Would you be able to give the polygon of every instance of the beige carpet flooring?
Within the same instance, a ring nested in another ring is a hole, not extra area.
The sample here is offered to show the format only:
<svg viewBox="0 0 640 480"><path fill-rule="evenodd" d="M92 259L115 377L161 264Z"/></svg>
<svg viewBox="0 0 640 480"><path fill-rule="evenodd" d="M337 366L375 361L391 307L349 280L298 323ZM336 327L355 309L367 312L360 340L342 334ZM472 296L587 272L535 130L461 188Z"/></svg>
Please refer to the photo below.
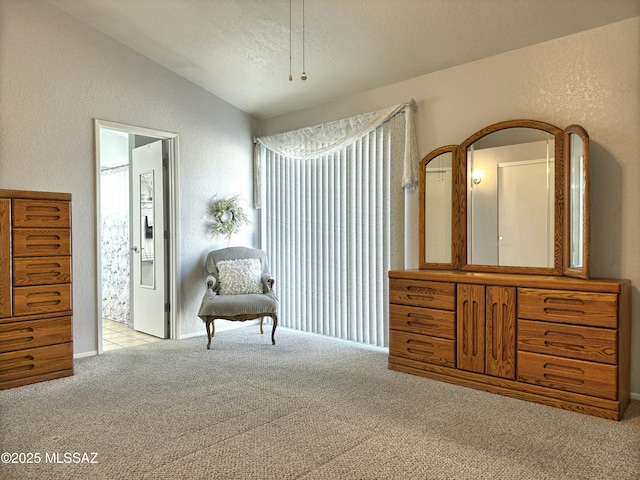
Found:
<svg viewBox="0 0 640 480"><path fill-rule="evenodd" d="M0 451L40 455L39 462L0 464L0 479L256 479L353 480L384 479L490 479L619 480L640 478L640 402L632 402L621 422L596 418L387 370L386 351L278 328L275 347L270 343L270 329L260 336L257 326L219 332L214 338L211 351L206 349L206 337L160 342L108 352L100 356L75 360L75 376L0 392Z"/></svg>

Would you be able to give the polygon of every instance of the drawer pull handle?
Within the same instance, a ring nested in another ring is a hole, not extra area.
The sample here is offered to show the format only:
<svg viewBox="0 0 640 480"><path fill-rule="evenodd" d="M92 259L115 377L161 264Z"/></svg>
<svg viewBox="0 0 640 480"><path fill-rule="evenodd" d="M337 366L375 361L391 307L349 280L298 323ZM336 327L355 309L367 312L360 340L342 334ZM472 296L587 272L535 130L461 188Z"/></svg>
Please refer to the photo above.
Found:
<svg viewBox="0 0 640 480"><path fill-rule="evenodd" d="M431 323L417 322L413 322L409 321L408 323L407 321L407 326L409 326L419 328L427 328L436 329L439 327L435 324Z"/></svg>
<svg viewBox="0 0 640 480"><path fill-rule="evenodd" d="M41 240L60 240L60 236L58 235L47 235L34 234L26 236L28 241Z"/></svg>
<svg viewBox="0 0 640 480"><path fill-rule="evenodd" d="M561 332L549 330L547 330L543 333L545 337L551 337L551 336L567 338L574 338L580 340L584 340L584 336L580 334L575 333Z"/></svg>
<svg viewBox="0 0 640 480"><path fill-rule="evenodd" d="M27 266L27 270L31 270L36 269L40 270L43 269L59 269L61 268L61 264L52 262L53 263L42 264L34 263L30 264Z"/></svg>
<svg viewBox="0 0 640 480"><path fill-rule="evenodd" d="M412 285L407 287L407 290L413 292L417 292L425 294L434 295L432 294L438 293L432 288Z"/></svg>
<svg viewBox="0 0 640 480"><path fill-rule="evenodd" d="M414 295L408 294L406 299L413 300L431 301L433 300L433 296L419 295Z"/></svg>
<svg viewBox="0 0 640 480"><path fill-rule="evenodd" d="M556 315L581 316L585 314L585 312L580 310L556 308L544 308L544 312L547 314L552 315Z"/></svg>
<svg viewBox="0 0 640 480"><path fill-rule="evenodd" d="M26 206L25 211L27 212L31 211L40 212L52 212L56 213L60 212L60 208L55 206L45 205L34 205L30 206Z"/></svg>
<svg viewBox="0 0 640 480"><path fill-rule="evenodd" d="M35 359L33 356L26 356L21 358L17 359L11 362L10 366L4 367L2 369L2 374L8 374L20 372L25 371L33 370L35 367L34 363Z"/></svg>
<svg viewBox="0 0 640 480"><path fill-rule="evenodd" d="M420 355L433 355L435 350L433 343L413 340L408 340L407 343L408 345L407 352L411 354ZM415 344L419 348L412 348L411 345Z"/></svg>
<svg viewBox="0 0 640 480"><path fill-rule="evenodd" d="M435 352L432 350L416 350L408 347L407 352L411 354L425 356L433 356Z"/></svg>
<svg viewBox="0 0 640 480"><path fill-rule="evenodd" d="M411 318L416 318L420 319L433 320L434 317L432 315L415 313L409 313L407 316Z"/></svg>
<svg viewBox="0 0 640 480"><path fill-rule="evenodd" d="M60 215L48 215L43 214L39 215L26 215L26 220L31 221L37 220L42 221L53 221L55 222L60 221L61 218Z"/></svg>
<svg viewBox="0 0 640 480"><path fill-rule="evenodd" d="M430 348L434 348L434 346L432 342L423 341L409 340L406 342L410 345L414 344L420 346L425 346Z"/></svg>
<svg viewBox="0 0 640 480"><path fill-rule="evenodd" d="M41 307L50 306L55 306L60 305L61 301L60 299L50 298L53 296L61 297L61 293L56 291L57 292L41 292L28 294L26 297L25 306L31 308L37 306Z"/></svg>
<svg viewBox="0 0 640 480"><path fill-rule="evenodd" d="M562 348L567 350L580 351L584 351L585 347L582 345L571 344L569 343L557 342L545 341L544 344L547 347L551 347Z"/></svg>
<svg viewBox="0 0 640 480"><path fill-rule="evenodd" d="M24 337L25 334L29 335L34 333L34 329L32 327L28 327L26 328L18 329L6 332L6 333L3 337L3 338L12 340L16 339L20 339ZM33 339L33 337L29 338Z"/></svg>
<svg viewBox="0 0 640 480"><path fill-rule="evenodd" d="M584 381L579 379L550 374L544 374L544 378L549 381L563 383L578 386L584 385Z"/></svg>
<svg viewBox="0 0 640 480"><path fill-rule="evenodd" d="M27 273L26 275L30 280L35 281L39 280L44 278L44 279L53 277L56 278L60 276L62 274L59 272L42 272L40 273Z"/></svg>
<svg viewBox="0 0 640 480"><path fill-rule="evenodd" d="M584 370L578 367L574 367L563 365L550 363L546 363L543 368L546 370L553 370L570 374L584 375Z"/></svg>
<svg viewBox="0 0 640 480"><path fill-rule="evenodd" d="M35 338L34 336L24 337L20 336L16 336L12 338L7 338L2 342L5 347L9 346L16 347L21 347L25 345L29 344L33 342Z"/></svg>
<svg viewBox="0 0 640 480"><path fill-rule="evenodd" d="M60 305L61 302L58 300L51 300L49 301L44 301L28 302L27 301L26 306L30 308L36 307L55 306Z"/></svg>
<svg viewBox="0 0 640 480"><path fill-rule="evenodd" d="M555 297L547 297L543 300L545 304L557 304L569 306L571 305L576 306L584 306L585 302L580 299L571 298Z"/></svg>

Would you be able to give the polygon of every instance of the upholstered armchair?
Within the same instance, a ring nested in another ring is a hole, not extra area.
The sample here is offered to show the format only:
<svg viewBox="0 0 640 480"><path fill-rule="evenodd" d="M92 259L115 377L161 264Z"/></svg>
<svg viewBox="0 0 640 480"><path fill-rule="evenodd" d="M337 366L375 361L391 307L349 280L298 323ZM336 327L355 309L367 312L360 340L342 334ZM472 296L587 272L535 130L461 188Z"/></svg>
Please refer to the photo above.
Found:
<svg viewBox="0 0 640 480"><path fill-rule="evenodd" d="M272 317L273 323L271 339L275 346L275 332L277 325L277 314L278 300L273 290L274 280L269 271L266 255L264 251L246 247L229 247L209 252L206 261L206 290L198 314L205 324L208 338L207 349L210 349L211 339L215 334L214 320L221 319L233 321L244 321L260 318L260 333L264 334L263 323L266 316Z"/></svg>

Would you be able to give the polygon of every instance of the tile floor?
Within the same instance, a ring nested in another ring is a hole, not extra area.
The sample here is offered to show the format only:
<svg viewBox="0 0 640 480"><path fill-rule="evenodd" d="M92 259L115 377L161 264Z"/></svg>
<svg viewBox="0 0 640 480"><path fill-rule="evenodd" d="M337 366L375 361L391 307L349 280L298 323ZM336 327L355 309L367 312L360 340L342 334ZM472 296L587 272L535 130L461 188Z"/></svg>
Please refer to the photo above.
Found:
<svg viewBox="0 0 640 480"><path fill-rule="evenodd" d="M129 327L125 324L104 318L103 321L103 351L107 351L159 341L163 339L138 332Z"/></svg>

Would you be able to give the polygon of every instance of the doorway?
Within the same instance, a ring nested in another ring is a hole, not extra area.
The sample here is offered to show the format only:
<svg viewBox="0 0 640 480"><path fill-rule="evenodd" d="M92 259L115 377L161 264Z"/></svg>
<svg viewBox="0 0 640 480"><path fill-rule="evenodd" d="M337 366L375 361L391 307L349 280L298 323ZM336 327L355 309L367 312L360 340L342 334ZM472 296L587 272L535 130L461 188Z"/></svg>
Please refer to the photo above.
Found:
<svg viewBox="0 0 640 480"><path fill-rule="evenodd" d="M98 353L118 347L112 337L117 330L120 344L131 345L176 337L177 328L176 321L177 293L173 279L177 271L176 238L177 211L176 206L177 134L110 122L95 120L97 182L96 183L97 225L96 245L98 270L97 293L97 323Z"/></svg>

